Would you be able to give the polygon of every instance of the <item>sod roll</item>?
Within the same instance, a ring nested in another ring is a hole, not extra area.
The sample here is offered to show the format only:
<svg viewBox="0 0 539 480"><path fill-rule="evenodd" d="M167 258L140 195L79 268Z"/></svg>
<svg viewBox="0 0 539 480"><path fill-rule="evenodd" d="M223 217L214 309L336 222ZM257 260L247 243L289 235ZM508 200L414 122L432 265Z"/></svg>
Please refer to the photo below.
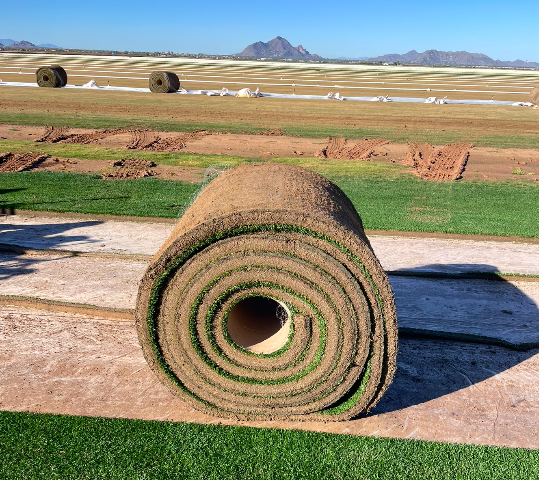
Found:
<svg viewBox="0 0 539 480"><path fill-rule="evenodd" d="M375 406L391 382L395 370L397 346L397 325L393 294L387 278L365 236L360 218L349 200L340 189L322 176L299 167L272 163L253 163L242 165L219 176L206 187L179 221L172 233L150 264L141 282L136 309L136 326L145 357L154 372L171 391L193 407L213 415L248 420L278 419L327 421L348 419Z"/></svg>
<svg viewBox="0 0 539 480"><path fill-rule="evenodd" d="M530 95L530 102L537 106L539 106L539 86L535 86Z"/></svg>
<svg viewBox="0 0 539 480"><path fill-rule="evenodd" d="M60 66L55 65L57 66L41 67L36 71L36 78L38 86L40 87L59 88L65 86L67 83L67 75L64 69Z"/></svg>
<svg viewBox="0 0 539 480"><path fill-rule="evenodd" d="M156 93L173 93L177 92L180 87L180 84L178 76L172 72L155 71L151 73L149 80L149 87L151 92Z"/></svg>

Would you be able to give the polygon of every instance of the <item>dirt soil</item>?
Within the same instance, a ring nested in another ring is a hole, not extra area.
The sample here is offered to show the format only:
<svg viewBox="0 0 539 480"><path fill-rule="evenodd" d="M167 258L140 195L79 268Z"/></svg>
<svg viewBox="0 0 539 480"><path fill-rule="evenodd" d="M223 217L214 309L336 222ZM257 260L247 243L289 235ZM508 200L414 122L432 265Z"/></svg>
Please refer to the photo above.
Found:
<svg viewBox="0 0 539 480"><path fill-rule="evenodd" d="M326 146L315 153L315 157L320 158L342 159L357 160L369 160L374 153L376 147L377 147L391 143L388 141L377 139L365 139L353 144L348 144L346 139L342 138L332 138L328 137Z"/></svg>
<svg viewBox="0 0 539 480"><path fill-rule="evenodd" d="M91 131L83 133L71 132L67 127L56 127L46 126L45 131L42 137L35 140L37 142L60 143L86 145L93 144L97 144L109 146L120 146L129 149L168 152L179 151L186 147L186 141L204 137L211 134L206 131L198 131L190 133L181 134L177 134L166 132L157 132L146 129L115 129ZM111 142L105 141L111 137L115 139Z"/></svg>
<svg viewBox="0 0 539 480"><path fill-rule="evenodd" d="M6 153L0 153L0 172L19 172L32 169L50 157L46 155L35 153L12 154L8 152Z"/></svg>
<svg viewBox="0 0 539 480"><path fill-rule="evenodd" d="M167 391L151 371L142 354L133 325L129 322L106 320L98 317L5 306L0 314L0 406L1 410L182 422L211 423L269 428L295 429L331 433L414 439L454 443L495 445L513 447L539 449L539 431L536 426L539 413L539 351L516 352L499 347L434 340L404 338L400 339L397 374L392 385L373 413L349 421L324 424L320 422L241 422L216 418L194 410Z"/></svg>
<svg viewBox="0 0 539 480"><path fill-rule="evenodd" d="M156 164L150 161L134 159L124 159L113 162L111 170L102 174L101 177L104 179L134 179L152 176L156 174L152 167L156 167Z"/></svg>
<svg viewBox="0 0 539 480"><path fill-rule="evenodd" d="M403 163L414 168L415 175L426 180L443 181L448 181L460 179L465 169L469 155L469 151L473 145L469 144L449 144L439 148L435 148L428 144L417 144L409 143L410 151Z"/></svg>
<svg viewBox="0 0 539 480"><path fill-rule="evenodd" d="M32 170L41 171L56 171L78 173L97 173L102 174L103 178L110 179L119 179L140 178L146 176L155 176L162 179L182 181L192 183L198 183L202 182L206 169L197 167L188 167L164 165L160 164L156 165L152 162L148 162L132 159L125 159L115 162L108 160L91 160L75 158L63 158L51 157L36 165ZM154 165L149 168L149 164ZM120 163L124 163L123 167Z"/></svg>
<svg viewBox="0 0 539 480"><path fill-rule="evenodd" d="M147 131L127 129L121 133L96 139L92 141L95 145L114 148L128 148L134 144L138 148L143 148L145 144L152 142L155 134L164 140L178 139L177 147L182 142L187 145L179 149L187 153L227 155L260 159L295 157L299 155L306 158L314 158L316 153L327 144L327 139L312 139L275 135L205 134L201 132L186 134ZM469 150L469 156L462 178L468 180L486 180L539 181L539 149L500 149L489 147L474 147ZM410 147L406 144L384 143L374 147L370 160L390 164L403 164L410 155ZM47 127L22 126L1 124L0 129L0 140L26 141L43 138L48 132ZM50 161L45 162L40 168L79 172L98 172L111 165L104 161L97 169L96 160L71 159L53 167ZM187 177L189 181L200 181L204 169L193 169L194 174L189 174L190 167L166 167L159 165L155 168L163 178L182 179ZM70 134L96 134L97 130L69 129ZM144 137L138 142L138 136ZM521 174L513 174L515 170Z"/></svg>

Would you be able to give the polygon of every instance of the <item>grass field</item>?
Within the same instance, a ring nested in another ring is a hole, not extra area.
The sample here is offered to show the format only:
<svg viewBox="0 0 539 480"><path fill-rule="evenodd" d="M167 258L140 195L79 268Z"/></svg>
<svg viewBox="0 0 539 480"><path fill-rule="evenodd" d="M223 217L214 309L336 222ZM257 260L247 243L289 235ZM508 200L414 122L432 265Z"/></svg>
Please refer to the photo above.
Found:
<svg viewBox="0 0 539 480"><path fill-rule="evenodd" d="M92 418L1 412L0 417L0 477L5 480L36 479L169 479L242 480L289 479L350 480L412 479L493 480L530 479L539 477L539 452L529 450L349 436L280 430Z"/></svg>
<svg viewBox="0 0 539 480"><path fill-rule="evenodd" d="M535 237L539 236L536 207L539 203L539 188L534 184L515 182L476 182L430 183L408 174L394 174L399 168L381 164L363 163L365 170L347 174L334 168L323 173L340 186L353 202L367 229L393 230ZM173 218L180 216L200 187L196 184L150 178L133 180L103 180L97 175L90 175L54 172L0 173L0 207L30 210Z"/></svg>
<svg viewBox="0 0 539 480"><path fill-rule="evenodd" d="M73 55L63 56L48 54L0 53L0 73L4 81L35 82L35 70L43 65L59 64L65 67L70 84L81 85L94 78L99 85L123 86L147 88L149 74L155 70L173 71L178 75L183 86L188 90L209 89L221 90L222 86L234 91L247 86L254 90L257 86L264 92L315 95L326 95L329 91L338 92L347 97L370 97L380 95L388 95L392 97L405 97L426 98L430 96L447 97L451 99L470 99L527 101L527 96L539 79L537 72L487 69L447 68L345 64L335 65L330 64L237 60L223 60L178 58L106 57Z"/></svg>
<svg viewBox="0 0 539 480"><path fill-rule="evenodd" d="M0 416L0 479L69 478L142 479L146 478L221 479L518 479L539 478L539 452L521 450L320 434L303 432L42 415L2 412ZM243 99L98 91L0 87L0 124L108 128L134 126L173 131L205 130L252 134L277 127L292 136L309 137L383 138L398 143L413 141L439 145L459 141L495 148L539 149L539 117L537 110L495 106L338 102L270 99ZM291 93L291 83L314 85L296 87L296 93L324 94L331 90L346 95L446 96L450 98L489 98L527 101L527 93L539 79L535 73L489 71L466 69L410 69L381 67L341 68L335 66L234 63L189 60L175 63L165 59L127 59L118 64L111 58L46 57L22 55L7 58L0 54L0 78L11 81L35 81L35 64L65 63L71 83L81 84L95 77L99 84L146 86L150 70L176 70L186 88L233 88L269 83L278 84L275 89L262 86L262 90ZM539 186L526 182L477 182L427 183L398 167L379 164L300 158L274 159L314 169L337 183L352 200L368 229L374 229L539 237L537 217ZM152 178L122 181L101 180L97 175L43 172L0 174L0 208L177 218L198 192L200 185ZM255 159L228 156L144 152L79 145L39 144L0 140L0 151L42 151L56 156L86 159L116 160L127 156L169 165L204 167L218 163L230 166Z"/></svg>
<svg viewBox="0 0 539 480"><path fill-rule="evenodd" d="M438 145L458 141L499 148L539 148L539 114L533 109L500 106L450 105L438 106L417 104L355 102L333 102L277 99L245 99L197 96L139 94L127 92L18 88L0 88L0 123L20 125L48 125L93 128L108 128L132 126L143 126L157 130L188 131L204 129L219 132L242 133L255 133L262 130L279 128L291 135L314 138L329 136L339 136L352 139L370 137L382 138L398 143L413 142L426 142Z"/></svg>

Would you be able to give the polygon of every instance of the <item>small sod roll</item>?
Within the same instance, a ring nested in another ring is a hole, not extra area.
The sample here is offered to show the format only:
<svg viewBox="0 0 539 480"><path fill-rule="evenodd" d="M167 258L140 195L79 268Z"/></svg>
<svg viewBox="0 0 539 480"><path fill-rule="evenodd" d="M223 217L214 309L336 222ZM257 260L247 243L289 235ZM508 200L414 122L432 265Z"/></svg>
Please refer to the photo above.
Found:
<svg viewBox="0 0 539 480"><path fill-rule="evenodd" d="M531 91L530 96L530 102L537 106L539 106L539 86L535 86L533 90Z"/></svg>
<svg viewBox="0 0 539 480"><path fill-rule="evenodd" d="M57 88L64 87L67 83L67 75L64 69L60 66L51 66L47 67L40 67L36 72L36 78L38 86L42 87Z"/></svg>
<svg viewBox="0 0 539 480"><path fill-rule="evenodd" d="M156 71L151 73L149 80L149 87L151 92L156 93L174 93L178 91L180 87L180 82L178 77L175 73L171 72Z"/></svg>
<svg viewBox="0 0 539 480"><path fill-rule="evenodd" d="M349 199L339 188L320 175L296 166L270 163L249 163L225 172L206 187L179 221L170 236L151 262L140 285L136 310L136 327L145 357L153 371L169 390L193 407L213 415L244 420L310 420L327 421L348 419L373 408L391 383L396 368L397 322L392 288L364 233L361 220Z"/></svg>
<svg viewBox="0 0 539 480"><path fill-rule="evenodd" d="M67 84L67 74L63 67L62 67L58 65L54 65L50 67L50 68L55 70L60 76L62 80L63 85L61 86L66 86Z"/></svg>

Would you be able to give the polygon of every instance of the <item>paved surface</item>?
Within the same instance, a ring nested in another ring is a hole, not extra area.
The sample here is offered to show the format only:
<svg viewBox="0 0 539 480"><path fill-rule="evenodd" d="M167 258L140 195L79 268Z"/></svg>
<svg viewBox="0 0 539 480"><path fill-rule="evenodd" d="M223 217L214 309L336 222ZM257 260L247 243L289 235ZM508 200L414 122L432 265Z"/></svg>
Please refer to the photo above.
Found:
<svg viewBox="0 0 539 480"><path fill-rule="evenodd" d="M452 341L400 338L397 376L384 398L370 415L347 422L331 423L243 422L244 425L465 443L498 445L539 449L539 349L518 352L501 347ZM195 411L173 396L159 383L145 362L132 323L74 314L50 312L23 307L2 307L0 314L0 409L4 410L233 424ZM369 238L385 269L400 273L389 277L395 292L400 327L487 336L515 343L539 342L539 282L524 279L498 280L417 277L417 273L493 272L539 274L539 244L396 237L374 235ZM35 252L31 254L0 252L0 293L118 308L134 308L139 281L147 265L147 258L137 259L121 255L154 254L169 234L173 225L147 223L20 217L0 217L0 243L36 249L62 250L66 253ZM74 256L71 251L88 252L94 256Z"/></svg>
<svg viewBox="0 0 539 480"><path fill-rule="evenodd" d="M330 423L306 422L235 422L211 417L190 408L161 385L144 360L134 327L130 322L117 322L79 315L46 312L22 307L4 307L0 315L0 410L208 423L233 424L260 427L270 427L362 435L532 448L539 449L539 350L516 352L499 347L434 340L400 339L397 373L393 383L380 403L370 415L350 421Z"/></svg>
<svg viewBox="0 0 539 480"><path fill-rule="evenodd" d="M460 240L451 240L432 238L412 238L371 235L370 240L374 250L386 270L405 270L455 273L472 271L527 274L539 275L539 244L513 243L486 241ZM173 224L102 221L47 217L0 216L0 243L10 244L39 249L56 249L89 252L109 252L129 254L145 254L154 255L172 231Z"/></svg>

